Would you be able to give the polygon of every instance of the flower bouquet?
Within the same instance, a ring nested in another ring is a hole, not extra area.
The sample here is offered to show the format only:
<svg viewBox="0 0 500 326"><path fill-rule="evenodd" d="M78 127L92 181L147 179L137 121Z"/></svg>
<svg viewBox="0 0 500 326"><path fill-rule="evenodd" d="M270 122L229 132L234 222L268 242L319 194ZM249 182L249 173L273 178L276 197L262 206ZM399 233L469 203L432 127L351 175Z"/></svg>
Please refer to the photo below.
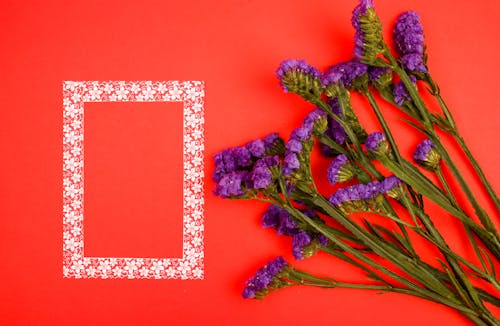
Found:
<svg viewBox="0 0 500 326"><path fill-rule="evenodd" d="M292 254L297 259L304 259L320 251L346 262L363 271L367 279L359 283L342 282L331 276L319 276L293 267L281 257L269 262L247 281L243 294L245 298L261 299L270 293L285 287L303 285L331 288L351 288L408 294L451 307L478 325L500 325L499 320L488 310L488 305L500 306L498 295L500 288L495 269L500 257L500 236L490 216L473 193L443 142L443 137L450 137L456 141L468 159L494 205L496 215L500 210L499 199L459 132L453 117L440 93L440 88L430 75L422 25L416 12L405 12L398 17L393 30L394 53L384 41L381 23L370 0L361 0L353 12L352 23L356 31L354 58L321 72L303 60L287 60L281 63L276 74L284 91L298 95L315 107L286 140L275 133L240 146L224 150L214 155L215 169L212 176L216 184L214 192L217 196L232 199L252 199L270 204L262 218L262 226L276 229L278 234L292 237ZM404 114L409 128L420 135L422 141L415 149L412 160L402 155L379 105L381 100L389 103ZM449 241L436 226L426 207L427 202L434 202L459 222L475 255L473 259L451 249ZM315 145L331 160L325 175L335 191L326 195L320 192L313 177L311 153ZM352 92L361 94L377 118L381 131L367 133L351 104ZM414 244L415 237L424 241L440 254L436 257L423 257ZM422 95L425 91L435 98L440 107L440 112L432 112ZM360 215L377 215L391 222L391 227L374 222L369 218L353 218ZM473 208L471 213L457 197L459 191ZM459 190L449 185L458 182Z"/></svg>

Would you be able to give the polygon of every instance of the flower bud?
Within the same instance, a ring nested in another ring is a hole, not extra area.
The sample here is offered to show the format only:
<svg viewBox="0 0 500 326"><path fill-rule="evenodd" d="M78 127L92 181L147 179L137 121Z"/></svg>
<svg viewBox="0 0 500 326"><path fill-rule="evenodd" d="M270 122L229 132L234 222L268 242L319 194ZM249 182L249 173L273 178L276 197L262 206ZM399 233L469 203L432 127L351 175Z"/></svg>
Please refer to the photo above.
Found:
<svg viewBox="0 0 500 326"><path fill-rule="evenodd" d="M419 144L418 144L414 152L413 157L415 162L419 165L428 170L433 171L437 170L439 167L441 156L430 139L426 139Z"/></svg>

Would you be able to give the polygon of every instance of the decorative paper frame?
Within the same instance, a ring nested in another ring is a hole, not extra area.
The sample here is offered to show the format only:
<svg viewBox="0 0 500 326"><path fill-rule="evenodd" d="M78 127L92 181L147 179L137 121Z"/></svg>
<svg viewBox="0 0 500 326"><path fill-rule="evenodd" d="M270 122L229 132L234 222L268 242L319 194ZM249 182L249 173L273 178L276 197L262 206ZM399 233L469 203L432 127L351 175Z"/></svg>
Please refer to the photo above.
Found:
<svg viewBox="0 0 500 326"><path fill-rule="evenodd" d="M123 278L134 279L141 278L164 279L204 279L204 252L203 248L204 226L203 222L204 210L203 184L204 118L204 83L199 81L66 81L63 84L63 105L64 109L63 124L63 276L69 278ZM183 102L183 161L184 165L183 186L183 250L182 258L134 258L88 257L84 255L83 209L84 202L84 107L85 102Z"/></svg>

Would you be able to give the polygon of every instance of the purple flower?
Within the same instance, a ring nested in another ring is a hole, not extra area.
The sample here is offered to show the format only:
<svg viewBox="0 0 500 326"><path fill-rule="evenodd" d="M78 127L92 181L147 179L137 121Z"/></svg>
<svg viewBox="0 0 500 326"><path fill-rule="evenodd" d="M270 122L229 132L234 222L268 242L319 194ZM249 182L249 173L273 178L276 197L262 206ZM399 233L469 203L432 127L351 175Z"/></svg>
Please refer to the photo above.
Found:
<svg viewBox="0 0 500 326"><path fill-rule="evenodd" d="M400 60L404 68L411 71L417 71L425 73L427 72L427 69L423 61L423 56L417 53L410 53L404 55L400 57Z"/></svg>
<svg viewBox="0 0 500 326"><path fill-rule="evenodd" d="M386 137L384 133L380 132L373 132L368 135L365 144L367 150L376 152L379 148L379 146L382 141L386 141Z"/></svg>
<svg viewBox="0 0 500 326"><path fill-rule="evenodd" d="M232 156L237 168L246 167L250 166L252 163L251 155L249 151L244 147L237 147L232 150Z"/></svg>
<svg viewBox="0 0 500 326"><path fill-rule="evenodd" d="M346 202L350 201L349 192L347 188L340 188L342 189L338 189L335 193L330 196L329 200L332 205L338 206L345 202Z"/></svg>
<svg viewBox="0 0 500 326"><path fill-rule="evenodd" d="M221 152L214 154L214 159L215 167L214 171L212 174L212 178L215 182L219 182L226 173L225 165L224 162L222 152Z"/></svg>
<svg viewBox="0 0 500 326"><path fill-rule="evenodd" d="M336 65L329 68L327 72L322 75L321 80L324 87L326 87L331 84L341 81L344 86L348 88L352 87L356 80L366 75L368 71L368 66L357 59L352 59L346 62L342 62Z"/></svg>
<svg viewBox="0 0 500 326"><path fill-rule="evenodd" d="M252 171L249 176L248 187L254 189L264 189L268 187L271 183L272 179L272 174L270 168L279 164L279 160L278 156L266 156L266 157L259 159L255 164Z"/></svg>
<svg viewBox="0 0 500 326"><path fill-rule="evenodd" d="M332 205L339 206L346 202L365 201L371 200L379 195L387 194L392 197L396 197L398 195L393 191L397 188L402 185L401 180L395 176L390 176L381 181L372 181L366 184L357 184L344 188L338 189L335 193L330 196L329 201Z"/></svg>
<svg viewBox="0 0 500 326"><path fill-rule="evenodd" d="M402 185L402 183L400 179L393 175L386 178L379 183L379 192L382 193L386 194L395 188L396 188Z"/></svg>
<svg viewBox="0 0 500 326"><path fill-rule="evenodd" d="M379 194L379 182L377 181L373 181L366 184L359 184L358 187L359 196L361 200L367 200L371 199L375 197Z"/></svg>
<svg viewBox="0 0 500 326"><path fill-rule="evenodd" d="M320 233L319 232L316 236L317 239L320 244L320 245L325 246L327 246L329 243L329 239L327 237Z"/></svg>
<svg viewBox="0 0 500 326"><path fill-rule="evenodd" d="M290 152L288 152L285 156L284 162L284 166L283 171L284 175L288 175L292 173L292 172L300 167L300 163L296 153Z"/></svg>
<svg viewBox="0 0 500 326"><path fill-rule="evenodd" d="M423 167L432 171L436 170L439 166L440 161L441 157L439 153L436 151L435 146L430 139L425 139L419 144L417 146L414 152L413 157L415 162Z"/></svg>
<svg viewBox="0 0 500 326"><path fill-rule="evenodd" d="M369 77L370 81L374 81L378 80L382 75L392 72L390 68L382 67L370 67L369 72Z"/></svg>
<svg viewBox="0 0 500 326"><path fill-rule="evenodd" d="M280 256L275 259L271 261L257 271L254 276L247 280L245 289L243 291L243 298L254 298L258 295L260 291L266 289L282 270L288 266L288 263Z"/></svg>
<svg viewBox="0 0 500 326"><path fill-rule="evenodd" d="M434 145L430 139L425 139L425 140L418 144L414 152L413 157L416 162L423 161L427 160L427 157L429 153L434 147Z"/></svg>
<svg viewBox="0 0 500 326"><path fill-rule="evenodd" d="M234 171L224 175L220 180L217 185L214 191L214 194L223 198L226 198L232 196L237 196L242 195L245 193L242 189L242 183L247 180L248 172L244 171Z"/></svg>
<svg viewBox="0 0 500 326"><path fill-rule="evenodd" d="M282 209L274 205L271 205L264 213L262 216L262 227L267 228L271 227L276 228L279 223L280 219L280 212Z"/></svg>
<svg viewBox="0 0 500 326"><path fill-rule="evenodd" d="M290 139L287 143L286 145L286 149L290 152L296 153L300 153L302 150L302 143L298 140L294 139Z"/></svg>
<svg viewBox="0 0 500 326"><path fill-rule="evenodd" d="M351 21L353 26L356 30L357 32L361 32L361 28L359 20L362 14L363 15L367 13L368 8L373 8L373 0L361 0L358 6L356 6L352 13L352 16Z"/></svg>
<svg viewBox="0 0 500 326"><path fill-rule="evenodd" d="M272 133L266 136L265 136L263 140L265 149L268 149L272 147L275 142L276 141L280 138L279 137L277 133Z"/></svg>
<svg viewBox="0 0 500 326"><path fill-rule="evenodd" d="M311 79L318 78L320 74L318 70L314 67L310 65L304 60L289 59L282 62L279 67L276 71L276 74L284 91L287 92L297 92L296 88L301 86L304 83L300 82L306 79Z"/></svg>
<svg viewBox="0 0 500 326"><path fill-rule="evenodd" d="M343 128L340 123L333 119L332 117L328 116L328 122L327 129L324 134L337 143L341 145L345 142L346 138L346 134ZM338 102L338 98L328 98L328 104L332 110L333 113L342 118L342 111ZM333 157L335 154L331 148L321 143L321 150L323 154L328 157Z"/></svg>
<svg viewBox="0 0 500 326"><path fill-rule="evenodd" d="M313 128L314 128L314 124L317 120L326 116L326 112L319 108L315 108L317 109L312 110L306 117L303 122L302 127L309 131L309 135L311 133Z"/></svg>
<svg viewBox="0 0 500 326"><path fill-rule="evenodd" d="M411 101L411 98L408 92L406 87L402 81L399 81L395 86L393 92L394 99L395 103L401 106L405 104L405 102L410 101ZM410 75L410 79L416 86L416 79L414 76Z"/></svg>
<svg viewBox="0 0 500 326"><path fill-rule="evenodd" d="M282 235L292 236L298 232L297 224L291 217L289 213L285 210L277 206L271 205L266 212L262 215L262 226L265 228L272 228L276 229L278 235L284 234Z"/></svg>
<svg viewBox="0 0 500 326"><path fill-rule="evenodd" d="M356 201L361 199L361 195L359 191L359 183L358 185L354 185L347 188L347 196L348 194L349 201Z"/></svg>
<svg viewBox="0 0 500 326"><path fill-rule="evenodd" d="M311 136L312 128L310 129L307 127L303 126L293 130L290 137L291 139L299 141L303 141L309 139Z"/></svg>
<svg viewBox="0 0 500 326"><path fill-rule="evenodd" d="M379 67L371 66L368 73L369 75L369 79L376 88L381 89L385 88L391 84L393 79L392 70L389 68L383 67Z"/></svg>
<svg viewBox="0 0 500 326"><path fill-rule="evenodd" d="M259 158L263 157L265 153L265 145L264 141L260 139L257 139L250 142L246 145L246 149L252 154L252 156Z"/></svg>
<svg viewBox="0 0 500 326"><path fill-rule="evenodd" d="M355 29L355 41L354 56L368 62L374 61L383 48L382 32L381 34L382 27L379 18L374 14L369 14L369 10L373 11L373 0L360 0L359 4L353 11L351 23Z"/></svg>
<svg viewBox="0 0 500 326"><path fill-rule="evenodd" d="M303 251L302 251L304 247L308 245L312 242L312 238L305 232L301 231L299 232L293 236L292 243L292 252L295 259L300 260L304 258Z"/></svg>
<svg viewBox="0 0 500 326"><path fill-rule="evenodd" d="M333 185L338 182L343 182L349 180L353 175L351 168L348 165L349 160L344 154L340 154L331 162L327 170L327 178L331 185Z"/></svg>
<svg viewBox="0 0 500 326"><path fill-rule="evenodd" d="M393 32L394 45L397 53L404 68L411 71L416 71L424 73L427 73L427 69L425 65L423 57L424 55L424 41L423 28L421 23L419 14L413 11L409 11L400 15L397 19Z"/></svg>
<svg viewBox="0 0 500 326"><path fill-rule="evenodd" d="M220 152L219 152L214 155L215 167L212 177L215 182L219 182L227 173L233 172L239 167L235 159L233 149L226 149ZM241 157L239 161L244 161Z"/></svg>
<svg viewBox="0 0 500 326"><path fill-rule="evenodd" d="M275 155L273 156L267 156L259 160L265 163L267 167L277 166L279 163L279 157Z"/></svg>
<svg viewBox="0 0 500 326"><path fill-rule="evenodd" d="M263 189L267 188L270 184L271 183L272 175L268 168L265 164L257 164L261 162L259 161L254 167L254 168L250 174L250 179L252 186L253 189Z"/></svg>

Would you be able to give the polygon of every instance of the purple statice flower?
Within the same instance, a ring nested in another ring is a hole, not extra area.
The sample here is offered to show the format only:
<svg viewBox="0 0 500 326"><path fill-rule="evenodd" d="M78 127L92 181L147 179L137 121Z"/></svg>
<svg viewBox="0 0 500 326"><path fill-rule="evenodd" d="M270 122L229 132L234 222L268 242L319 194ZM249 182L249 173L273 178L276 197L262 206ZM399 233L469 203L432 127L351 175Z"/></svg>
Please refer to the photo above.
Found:
<svg viewBox="0 0 500 326"><path fill-rule="evenodd" d="M243 183L247 180L248 176L248 172L244 171L232 171L234 172L227 173L221 178L216 187L214 191L214 194L223 198L226 198L232 196L237 196L242 195L245 193L242 188Z"/></svg>
<svg viewBox="0 0 500 326"><path fill-rule="evenodd" d="M229 173L236 171L238 167L235 157L233 149L226 149L220 152L219 152L214 155L215 167L214 173L213 173L212 177L215 182L219 182L222 178L224 176ZM240 161L244 161L241 158L240 156Z"/></svg>
<svg viewBox="0 0 500 326"><path fill-rule="evenodd" d="M329 239L327 237L320 233L319 232L316 236L317 239L320 244L320 245L325 246L327 246L329 243Z"/></svg>
<svg viewBox="0 0 500 326"><path fill-rule="evenodd" d="M302 126L305 130L307 130L309 135L311 134L313 129L314 129L314 124L320 119L325 117L326 116L326 112L319 108L316 108L309 113L304 120Z"/></svg>
<svg viewBox="0 0 500 326"><path fill-rule="evenodd" d="M259 158L263 157L265 154L265 144L263 140L259 139L255 139L247 144L246 148L253 157Z"/></svg>
<svg viewBox="0 0 500 326"><path fill-rule="evenodd" d="M373 181L366 184L359 184L358 187L358 191L360 200L367 200L371 199L375 197L379 194L379 182L377 181Z"/></svg>
<svg viewBox="0 0 500 326"><path fill-rule="evenodd" d="M300 167L300 162L298 158L296 153L290 152L288 152L285 156L284 162L283 173L286 176L291 174L292 172Z"/></svg>
<svg viewBox="0 0 500 326"><path fill-rule="evenodd" d="M282 210L282 209L277 206L273 205L270 205L267 210L266 210L262 216L262 227L267 228L271 227L276 228L278 224L279 226L280 220L280 214Z"/></svg>
<svg viewBox="0 0 500 326"><path fill-rule="evenodd" d="M392 175L379 182L379 192L385 194L386 194L395 188L396 188L402 185L402 183L400 179L393 175Z"/></svg>
<svg viewBox="0 0 500 326"><path fill-rule="evenodd" d="M370 81L375 81L379 79L383 75L391 72L391 69L386 67L370 67L369 70L369 77Z"/></svg>
<svg viewBox="0 0 500 326"><path fill-rule="evenodd" d="M380 51L380 44L382 40L381 31L381 24L377 17L373 17L367 16L368 11L373 8L373 0L360 0L359 5L353 10L351 22L355 30L355 41L354 56L357 58L372 61ZM361 22L361 17L370 17L370 24L369 28L364 27Z"/></svg>
<svg viewBox="0 0 500 326"><path fill-rule="evenodd" d="M302 126L293 130L290 136L291 139L299 141L303 141L309 139L311 136L312 128L310 129L307 127L303 125Z"/></svg>
<svg viewBox="0 0 500 326"><path fill-rule="evenodd" d="M395 176L390 176L381 181L372 181L366 184L357 184L347 187L339 189L333 194L332 194L328 200L332 205L339 206L346 202L365 201L371 200L379 195L383 195L387 194L392 197L394 197L398 194L392 192L402 184L401 180Z"/></svg>
<svg viewBox="0 0 500 326"><path fill-rule="evenodd" d="M263 141L265 149L268 149L272 147L275 142L279 139L279 135L276 133L272 133L264 137Z"/></svg>
<svg viewBox="0 0 500 326"><path fill-rule="evenodd" d="M349 180L353 175L352 169L350 168L349 161L346 155L340 154L333 160L328 167L327 172L327 178L331 185L333 185L338 182L343 182Z"/></svg>
<svg viewBox="0 0 500 326"><path fill-rule="evenodd" d="M426 139L419 143L414 152L413 157L415 162L421 166L427 169L432 171L436 170L439 166L441 156L437 150L436 151L435 146L430 139Z"/></svg>
<svg viewBox="0 0 500 326"><path fill-rule="evenodd" d="M419 14L413 11L410 11L403 13L398 17L393 30L393 38L396 51L404 68L411 71L415 71L425 73L427 73L427 69L424 62L424 42L423 27L421 23Z"/></svg>
<svg viewBox="0 0 500 326"><path fill-rule="evenodd" d="M399 81L395 86L393 92L394 102L400 106L404 105L406 101L411 101L411 98L406 88L406 87L402 81ZM416 85L416 78L410 74L410 78L412 82Z"/></svg>
<svg viewBox="0 0 500 326"><path fill-rule="evenodd" d="M271 261L257 271L254 276L247 280L245 288L243 291L243 298L254 298L258 295L260 291L265 290L278 275L282 270L288 266L288 263L280 256L275 259Z"/></svg>
<svg viewBox="0 0 500 326"><path fill-rule="evenodd" d="M250 166L252 163L251 155L249 151L244 147L237 147L232 149L232 155L237 168L241 168Z"/></svg>
<svg viewBox="0 0 500 326"><path fill-rule="evenodd" d="M292 236L299 231L297 224L291 217L289 213L285 210L275 205L271 205L262 216L262 226L265 228L272 228L276 229L278 235L282 234L288 236Z"/></svg>
<svg viewBox="0 0 500 326"><path fill-rule="evenodd" d="M329 118L328 122L330 127L329 129L331 134L332 139L339 144L343 144L344 143L346 139L346 135L345 131L339 122L330 117ZM339 103L338 98L331 98L333 99L329 99L328 103L331 108L333 113L343 119L342 110Z"/></svg>
<svg viewBox="0 0 500 326"><path fill-rule="evenodd" d="M278 156L274 155L275 156L267 156L261 159L260 161L264 162L267 166L269 168L273 166L277 166L278 165L280 161Z"/></svg>
<svg viewBox="0 0 500 326"><path fill-rule="evenodd" d="M430 139L425 139L425 140L418 144L414 152L413 156L414 160L418 163L419 162L426 161L429 153L434 147L434 145Z"/></svg>
<svg viewBox="0 0 500 326"><path fill-rule="evenodd" d="M226 173L226 169L224 161L222 152L221 152L214 154L214 159L215 167L214 171L212 174L212 178L215 182L219 182Z"/></svg>
<svg viewBox="0 0 500 326"><path fill-rule="evenodd" d="M378 89L383 89L390 85L392 82L393 77L391 68L381 67L371 66L369 67L369 71L368 73L370 82Z"/></svg>
<svg viewBox="0 0 500 326"><path fill-rule="evenodd" d="M331 204L335 206L338 206L345 202L348 202L349 200L349 194L346 188L340 188L342 189L338 189L335 193L331 195L329 199L328 199Z"/></svg>
<svg viewBox="0 0 500 326"><path fill-rule="evenodd" d="M294 79L302 77L319 78L320 73L316 68L310 65L304 60L289 59L282 62L279 67L276 71L276 74L284 91L286 92L294 90L289 89L291 83Z"/></svg>
<svg viewBox="0 0 500 326"><path fill-rule="evenodd" d="M328 120L327 128L324 134L337 143L341 145L345 143L346 137L346 133L342 126L336 120L329 116L328 115L327 122ZM342 111L337 98L328 98L328 104L332 110L333 113L342 118ZM335 154L330 147L326 146L328 145L321 144L321 150L323 154L328 157L333 157Z"/></svg>
<svg viewBox="0 0 500 326"><path fill-rule="evenodd" d="M351 59L351 60L344 62L338 64L329 68L328 71L321 76L321 80L324 87L326 87L334 83L342 82L343 85L348 88L351 88L356 80L366 75L368 71L368 66L357 59Z"/></svg>
<svg viewBox="0 0 500 326"><path fill-rule="evenodd" d="M279 160L278 156L267 156L263 158L258 160L255 164L252 171L250 172L247 185L248 185L248 188L257 189L264 189L268 187L271 183L272 179L272 174L270 168L279 164Z"/></svg>
<svg viewBox="0 0 500 326"><path fill-rule="evenodd" d="M270 184L272 179L272 175L267 165L264 161L260 160L255 164L253 169L249 176L249 180L251 184L251 188L256 189L263 189L267 188Z"/></svg>
<svg viewBox="0 0 500 326"><path fill-rule="evenodd" d="M379 148L380 143L384 141L386 141L386 137L384 133L382 132L371 132L367 137L365 144L367 150L376 152Z"/></svg>
<svg viewBox="0 0 500 326"><path fill-rule="evenodd" d="M289 140L286 145L286 148L288 152L296 153L300 153L302 150L303 149L302 144L299 140L293 138Z"/></svg>
<svg viewBox="0 0 500 326"><path fill-rule="evenodd" d="M304 258L303 251L304 247L312 243L312 239L310 235L304 231L300 231L294 235L292 239L292 252L295 259L300 260Z"/></svg>
<svg viewBox="0 0 500 326"><path fill-rule="evenodd" d="M366 13L368 8L373 8L373 0L361 0L358 6L356 6L352 13L351 23L356 30L361 32L361 28L359 20L361 15L367 14Z"/></svg>

